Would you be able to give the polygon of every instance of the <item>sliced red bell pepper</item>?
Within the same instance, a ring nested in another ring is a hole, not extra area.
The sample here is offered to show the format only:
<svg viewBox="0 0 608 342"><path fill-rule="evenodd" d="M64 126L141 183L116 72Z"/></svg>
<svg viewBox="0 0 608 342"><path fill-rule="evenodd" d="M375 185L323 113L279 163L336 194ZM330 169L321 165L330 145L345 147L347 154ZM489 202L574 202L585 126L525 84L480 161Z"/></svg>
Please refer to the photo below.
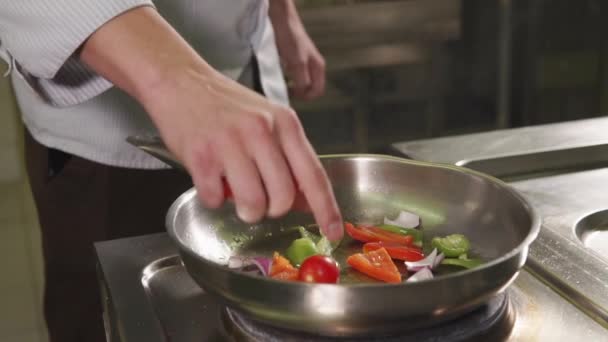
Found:
<svg viewBox="0 0 608 342"><path fill-rule="evenodd" d="M347 258L347 263L356 270L370 277L389 283L401 283L401 275L385 248L379 248L381 249L371 251L364 253L359 253L352 255Z"/></svg>
<svg viewBox="0 0 608 342"><path fill-rule="evenodd" d="M345 229L350 236L354 239L363 242L390 242L408 246L413 244L414 237L410 235L405 235L389 232L380 228L376 227L368 226L362 226L356 227L352 224L347 222L345 224Z"/></svg>
<svg viewBox="0 0 608 342"><path fill-rule="evenodd" d="M275 274L271 276L271 278L279 280L294 281L298 281L299 279L299 273L298 269L290 269Z"/></svg>
<svg viewBox="0 0 608 342"><path fill-rule="evenodd" d="M406 246L399 244L380 241L382 242L369 242L364 244L363 249L365 253L383 248L387 251L391 258L394 259L406 261L418 261L424 259L424 255L420 248L415 247L411 246Z"/></svg>
<svg viewBox="0 0 608 342"><path fill-rule="evenodd" d="M413 245L414 236L410 235L404 235L387 231L378 227L369 226L364 228L381 237L383 242L393 242L398 244L407 245Z"/></svg>
<svg viewBox="0 0 608 342"><path fill-rule="evenodd" d="M284 257L277 252L274 252L273 257L272 265L270 269L269 276L274 279L283 280L288 280L297 281L299 277L299 270L293 266L291 264L288 259Z"/></svg>

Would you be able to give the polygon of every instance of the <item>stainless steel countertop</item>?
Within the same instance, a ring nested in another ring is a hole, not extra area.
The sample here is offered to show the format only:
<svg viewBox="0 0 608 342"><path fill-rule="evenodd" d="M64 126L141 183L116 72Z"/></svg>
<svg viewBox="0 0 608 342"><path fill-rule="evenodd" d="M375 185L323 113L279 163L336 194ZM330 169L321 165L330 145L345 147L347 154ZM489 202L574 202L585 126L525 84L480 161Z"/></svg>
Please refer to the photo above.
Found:
<svg viewBox="0 0 608 342"><path fill-rule="evenodd" d="M413 159L464 166L493 175L507 181L535 178L576 171L601 167L608 167L608 118L597 118L556 124L533 126L514 129L492 131L481 133L399 143L393 145L392 149L396 154L403 155Z"/></svg>
<svg viewBox="0 0 608 342"><path fill-rule="evenodd" d="M176 342L231 341L222 331L220 315L221 307L215 300L201 290L188 275L180 262L177 251L165 233L98 243L96 247L99 263L100 278L104 291L108 325L112 327L112 342L129 342L133 341L160 342L172 341ZM515 314L515 324L508 341L549 341L577 339L592 341L607 341L606 330L529 273L523 270L508 291Z"/></svg>
<svg viewBox="0 0 608 342"><path fill-rule="evenodd" d="M393 144L393 150L412 159L459 165L465 165L473 161L540 152L569 149L582 146L598 145L608 143L608 117L565 122L559 123L485 132L481 133L412 141Z"/></svg>
<svg viewBox="0 0 608 342"><path fill-rule="evenodd" d="M529 268L552 286L594 317L608 328L608 253L591 249L582 242L576 231L577 223L589 215L608 210L608 167L599 170L587 171L511 183L512 186L523 194L539 212L543 221L542 230L537 240L531 245L528 264ZM604 250L608 252L608 243ZM595 227L584 227L589 230ZM608 234L607 230L601 234Z"/></svg>
<svg viewBox="0 0 608 342"><path fill-rule="evenodd" d="M543 221L543 227L537 239L531 246L527 267L552 287L603 325L608 327L608 255L603 256L583 244L576 232L576 224L587 215L608 209L608 162L608 118L600 118L459 136L394 144L394 151L413 159L466 166L507 180L538 209ZM588 171L576 171L580 169L596 169Z"/></svg>

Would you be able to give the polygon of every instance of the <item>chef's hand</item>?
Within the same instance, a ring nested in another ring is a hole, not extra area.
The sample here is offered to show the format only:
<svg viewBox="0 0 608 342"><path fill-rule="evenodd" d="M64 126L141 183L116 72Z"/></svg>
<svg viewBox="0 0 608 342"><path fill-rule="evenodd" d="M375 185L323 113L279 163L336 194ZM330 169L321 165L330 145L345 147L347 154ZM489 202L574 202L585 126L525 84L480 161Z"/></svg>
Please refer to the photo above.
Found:
<svg viewBox="0 0 608 342"><path fill-rule="evenodd" d="M307 33L301 21L296 8L292 0L270 0L269 15L274 28L276 41L279 54L283 62L286 74L290 78L291 82L290 88L294 96L303 99L309 100L320 96L324 93L325 87L325 61L317 49Z"/></svg>
<svg viewBox="0 0 608 342"><path fill-rule="evenodd" d="M327 176L296 115L291 109L272 103L263 97L214 70L191 48L155 10L149 7L141 7L125 13L107 23L89 38L83 48L81 59L95 70L131 95L142 104L154 122L167 146L185 166L192 177L200 198L206 206L216 208L224 202L222 178L226 179L232 191L239 218L254 223L266 215L273 217L281 216L291 209L298 192L295 181L324 233L330 240L337 240L343 236L342 219Z"/></svg>
<svg viewBox="0 0 608 342"><path fill-rule="evenodd" d="M239 217L253 223L265 216L277 217L283 215L292 207L298 191L294 183L295 178L315 217L331 240L341 238L342 223L328 178L308 140L297 116L291 109L271 103L265 98L218 73L203 74L194 71L166 80L145 103L148 111L155 120L165 142L189 170L201 199L209 207L218 207L224 200L222 177L225 177L232 190Z"/></svg>

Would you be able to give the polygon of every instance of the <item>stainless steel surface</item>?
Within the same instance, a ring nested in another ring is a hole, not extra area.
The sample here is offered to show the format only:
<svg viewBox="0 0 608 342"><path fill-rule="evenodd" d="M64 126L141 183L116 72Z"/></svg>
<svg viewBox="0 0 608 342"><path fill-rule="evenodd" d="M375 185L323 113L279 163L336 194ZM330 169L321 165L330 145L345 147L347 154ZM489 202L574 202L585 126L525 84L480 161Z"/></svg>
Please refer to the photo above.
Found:
<svg viewBox="0 0 608 342"><path fill-rule="evenodd" d="M533 211L517 193L500 181L476 172L453 166L442 166L390 157L366 155L322 156L322 162L330 178L339 204L345 219L352 222L378 222L385 216L393 217L401 210L414 211L421 216L427 241L437 235L459 232L470 237L475 252L488 262L475 269L440 276L425 282L388 285L377 283L326 285L283 282L233 271L224 266L232 255L271 255L273 250L283 251L298 234L285 228L315 223L310 215L292 213L278 220L268 220L252 226L243 223L237 217L230 202L218 210L207 210L200 205L193 188L175 201L167 216L167 231L179 247L185 266L196 282L208 292L224 301L227 305L260 321L282 328L316 332L325 335L363 335L379 331L406 330L439 323L471 310L507 287L525 261L529 245L539 232L539 221Z"/></svg>
<svg viewBox="0 0 608 342"><path fill-rule="evenodd" d="M608 327L608 252L608 241L599 239L595 243L598 250L586 246L577 235L576 227L587 232L598 230L597 234L606 234L606 231L599 231L602 227L601 222L606 223L604 215L604 221L589 219L590 215L601 213L605 214L608 207L608 168L511 183L526 197L543 217L543 230L531 249L529 265L531 269L551 283L554 287ZM597 223L597 226L589 226L588 223ZM603 254L598 252L603 249Z"/></svg>
<svg viewBox="0 0 608 342"><path fill-rule="evenodd" d="M111 339L107 342L135 342L222 341L219 331L219 304L211 296L203 295L202 291L187 274L180 262L177 249L165 233L103 242L95 244L98 261L98 270L105 313L108 317L106 329L110 331Z"/></svg>
<svg viewBox="0 0 608 342"><path fill-rule="evenodd" d="M608 330L587 316L549 287L524 269L514 284L510 289L516 313L516 322L509 340L516 341L564 341L568 340L608 342Z"/></svg>
<svg viewBox="0 0 608 342"><path fill-rule="evenodd" d="M165 233L105 242L96 244L101 285L105 293L106 310L109 314L108 327L114 338L109 342L187 342L232 341L222 329L220 319L221 305L212 297L204 293L190 277L180 262L177 249ZM507 291L513 308L515 322L510 336L507 341L543 342L548 341L575 340L600 342L607 340L607 330L595 322L526 271L522 271Z"/></svg>
<svg viewBox="0 0 608 342"><path fill-rule="evenodd" d="M573 169L587 169L608 166L608 117L576 121L504 130L466 135L414 141L394 144L393 150L412 159L465 166L507 180L514 180L538 177L559 173L569 172Z"/></svg>
<svg viewBox="0 0 608 342"><path fill-rule="evenodd" d="M169 152L164 143L159 136L151 135L138 135L136 136L129 136L126 140L131 144L137 147L155 157L164 162L170 166L177 169L185 170L184 166L181 163L171 152Z"/></svg>
<svg viewBox="0 0 608 342"><path fill-rule="evenodd" d="M580 241L586 246L606 258L608 258L608 210L605 210L596 212L585 217L578 222L575 227L575 232Z"/></svg>
<svg viewBox="0 0 608 342"><path fill-rule="evenodd" d="M541 176L528 171L543 171L545 177L515 181L510 184L525 196L541 215L543 223L538 239L531 245L527 267L551 286L603 325L608 326L608 262L606 256L605 223L602 219L608 206L608 168L602 168L608 160L608 148L606 132L608 128L608 118L601 118L541 126L425 141L396 144L393 148L416 159L443 163L466 164L473 168L479 168L492 174L506 178L514 174L503 170L517 170L520 176L527 171L526 178L532 178ZM580 168L596 170L573 172ZM563 174L550 176L559 169ZM599 212L599 216L588 216Z"/></svg>

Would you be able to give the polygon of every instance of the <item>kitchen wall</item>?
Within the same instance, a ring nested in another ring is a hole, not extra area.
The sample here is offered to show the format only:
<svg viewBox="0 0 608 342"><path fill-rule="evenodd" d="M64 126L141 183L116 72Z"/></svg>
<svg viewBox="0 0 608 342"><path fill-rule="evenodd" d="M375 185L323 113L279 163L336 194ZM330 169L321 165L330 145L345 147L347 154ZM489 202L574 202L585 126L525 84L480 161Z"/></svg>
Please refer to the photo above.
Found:
<svg viewBox="0 0 608 342"><path fill-rule="evenodd" d="M22 129L8 78L0 77L0 270L2 270L0 278L0 342L39 342L48 341L42 318L42 306L41 302L43 281L41 262L41 244L36 212L25 173L22 150ZM0 63L0 75L6 71L6 65Z"/></svg>

